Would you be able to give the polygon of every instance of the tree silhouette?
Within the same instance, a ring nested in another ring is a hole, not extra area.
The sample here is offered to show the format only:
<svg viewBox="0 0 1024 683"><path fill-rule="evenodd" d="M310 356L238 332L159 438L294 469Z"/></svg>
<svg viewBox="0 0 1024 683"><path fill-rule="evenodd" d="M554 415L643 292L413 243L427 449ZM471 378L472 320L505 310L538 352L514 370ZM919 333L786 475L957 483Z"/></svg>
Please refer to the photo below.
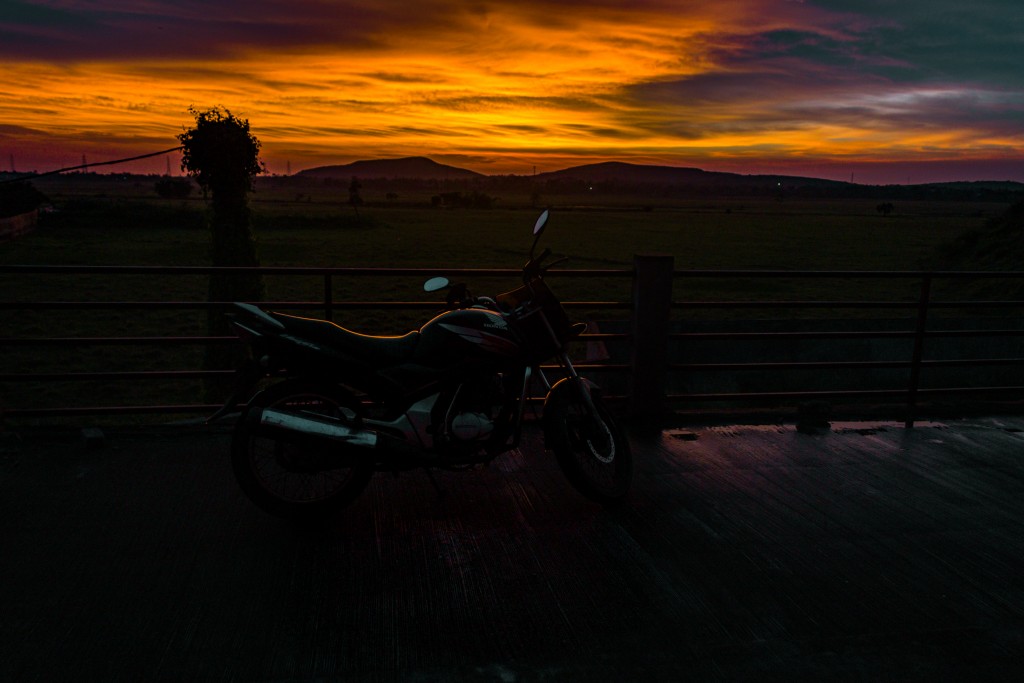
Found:
<svg viewBox="0 0 1024 683"><path fill-rule="evenodd" d="M28 181L18 181L0 184L0 217L11 217L34 210L47 201L47 196L40 192Z"/></svg>
<svg viewBox="0 0 1024 683"><path fill-rule="evenodd" d="M211 203L209 222L211 230L211 261L214 266L239 267L252 267L260 265L251 228L248 194L253 188L253 180L264 168L259 156L260 143L250 131L248 120L236 118L229 110L214 107L204 111L189 108L195 119L195 125L178 136L183 152L181 168L196 180L205 193L209 192ZM263 297L261 277L257 273L228 274L212 274L209 282L208 301L258 301ZM238 353L232 348L212 345L207 348L205 367L209 369L223 369L238 361ZM208 315L208 329L211 336L223 336L231 333L221 310L210 309ZM207 397L224 388L207 384Z"/></svg>

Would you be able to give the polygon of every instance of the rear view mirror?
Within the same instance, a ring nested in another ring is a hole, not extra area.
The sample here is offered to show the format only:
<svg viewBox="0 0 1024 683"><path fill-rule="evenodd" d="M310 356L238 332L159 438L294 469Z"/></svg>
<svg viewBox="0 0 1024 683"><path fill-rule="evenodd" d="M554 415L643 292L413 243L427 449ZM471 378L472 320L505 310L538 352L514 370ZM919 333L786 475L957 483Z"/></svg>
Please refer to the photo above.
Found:
<svg viewBox="0 0 1024 683"><path fill-rule="evenodd" d="M540 234L543 230L549 217L549 210L544 210L538 218L536 222L532 233L536 236Z"/></svg>
<svg viewBox="0 0 1024 683"><path fill-rule="evenodd" d="M545 209L538 218L533 229L534 239L533 243L530 249L530 259L533 259L535 249L549 217L549 210Z"/></svg>
<svg viewBox="0 0 1024 683"><path fill-rule="evenodd" d="M425 292L435 292L447 288L450 283L447 277L439 276L428 279L424 284L423 288Z"/></svg>

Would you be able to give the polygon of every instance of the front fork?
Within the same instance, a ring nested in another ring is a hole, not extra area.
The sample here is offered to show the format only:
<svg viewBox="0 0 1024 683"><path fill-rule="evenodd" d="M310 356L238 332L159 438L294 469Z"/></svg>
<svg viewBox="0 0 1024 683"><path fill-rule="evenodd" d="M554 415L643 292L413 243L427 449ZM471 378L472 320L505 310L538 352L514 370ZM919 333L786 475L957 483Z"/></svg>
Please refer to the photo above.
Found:
<svg viewBox="0 0 1024 683"><path fill-rule="evenodd" d="M582 403L585 408L591 422L595 425L602 422L588 387L589 382L582 379L576 371L564 344L554 330L546 315L542 312L540 317L551 339L561 349L557 357L559 363L566 373L570 382L576 387ZM538 365L538 371L544 383L548 398L551 394L552 386Z"/></svg>
<svg viewBox="0 0 1024 683"><path fill-rule="evenodd" d="M582 379L575 369L567 352L563 348L558 357L560 364L565 371L568 378L577 389L577 393L591 420L598 421L600 418L589 387L589 382ZM544 377L545 388L550 393L551 386L546 377Z"/></svg>

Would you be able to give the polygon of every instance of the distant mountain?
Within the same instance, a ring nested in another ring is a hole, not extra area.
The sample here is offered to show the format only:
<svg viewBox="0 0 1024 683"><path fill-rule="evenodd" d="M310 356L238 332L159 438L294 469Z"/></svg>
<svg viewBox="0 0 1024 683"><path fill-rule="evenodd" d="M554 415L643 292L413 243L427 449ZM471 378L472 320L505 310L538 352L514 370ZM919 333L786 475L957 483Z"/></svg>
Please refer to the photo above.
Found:
<svg viewBox="0 0 1024 683"><path fill-rule="evenodd" d="M348 164L317 167L301 171L297 175L316 178L328 178L347 179L354 177L365 179L385 178L390 179L428 179L432 180L484 178L484 175L470 170L442 164L425 157L409 157L394 159L362 160Z"/></svg>
<svg viewBox="0 0 1024 683"><path fill-rule="evenodd" d="M660 184L667 185L760 186L781 182L788 186L819 186L823 187L849 185L845 182L794 176L770 175L745 175L722 172L710 172L695 168L632 164L621 162L602 162L536 175L537 180L568 180L590 182L616 182L640 185Z"/></svg>
<svg viewBox="0 0 1024 683"><path fill-rule="evenodd" d="M925 186L942 189L969 191L981 191L985 190L994 191L1004 191L1017 192L1024 191L1024 183L1013 181L956 181L952 182L946 182L930 183Z"/></svg>
<svg viewBox="0 0 1024 683"><path fill-rule="evenodd" d="M762 193L777 187L805 190L813 193L849 196L872 196L884 194L888 199L918 198L925 196L949 196L1002 198L1024 191L1024 184L1013 182L953 182L906 186L869 186L840 181L789 175L752 175L707 171L696 168L635 164L614 161L577 166L521 178L539 182L562 181L589 183L615 183L621 186L646 186L685 187L723 192L734 190ZM357 177L363 180L380 179L419 180L481 180L493 177L462 168L441 164L425 157L409 157L394 159L365 160L343 165L324 166L305 170L297 174L304 177L346 180Z"/></svg>

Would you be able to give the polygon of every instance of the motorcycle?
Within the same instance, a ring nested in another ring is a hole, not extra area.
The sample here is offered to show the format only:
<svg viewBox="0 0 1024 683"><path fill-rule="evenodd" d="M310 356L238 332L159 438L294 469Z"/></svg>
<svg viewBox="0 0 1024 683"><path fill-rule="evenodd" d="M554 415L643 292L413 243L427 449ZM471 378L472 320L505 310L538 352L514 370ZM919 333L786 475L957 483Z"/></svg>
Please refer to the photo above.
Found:
<svg viewBox="0 0 1024 683"><path fill-rule="evenodd" d="M231 450L232 469L242 490L256 505L276 516L296 521L313 521L331 516L362 493L375 472L397 472L425 468L433 483L432 469L467 471L518 447L532 383L539 380L546 391L541 416L545 449L553 452L568 481L585 496L605 505L625 498L632 479L632 455L625 433L602 400L600 387L577 374L566 348L587 326L572 322L544 279L548 269L566 259L543 265L551 250L533 256L550 215L544 210L533 228L534 237L519 287L493 297L472 295L466 285L437 276L424 284L426 293L447 289L446 309L421 327L402 336L372 336L353 332L331 322L266 311L246 303L235 303L230 323L251 352L236 374L236 390L210 422L235 410L244 396L250 396L234 428ZM553 358L564 376L552 385L539 364ZM253 394L258 385L268 378L284 378Z"/></svg>

